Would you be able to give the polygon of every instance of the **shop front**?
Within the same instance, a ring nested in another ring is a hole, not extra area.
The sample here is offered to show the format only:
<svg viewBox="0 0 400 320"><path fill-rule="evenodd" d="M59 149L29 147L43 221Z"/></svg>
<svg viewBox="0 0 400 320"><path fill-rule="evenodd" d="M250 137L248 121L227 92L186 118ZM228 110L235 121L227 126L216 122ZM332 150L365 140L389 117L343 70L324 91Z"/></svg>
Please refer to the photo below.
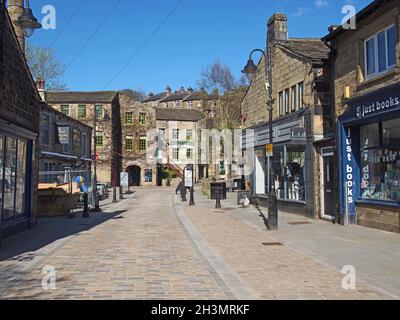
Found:
<svg viewBox="0 0 400 320"><path fill-rule="evenodd" d="M313 176L313 166L311 161L307 161L309 152L308 148L313 148L312 143L307 143L306 129L304 127L304 117L296 117L296 119L277 122L274 125L274 141L273 156L267 154L266 149L269 142L269 130L268 125L258 127L254 129L254 137L248 136L246 140L247 146L254 142L254 167L253 174L248 178L252 186L252 194L262 206L267 206L268 197L267 195L271 189L270 183L272 182L278 198L278 210L307 216L309 211L313 217L313 208L307 208L307 202L313 207L314 199L313 192L307 192L307 183L309 179L313 185L313 180L308 178ZM271 171L271 163L274 173L274 179L270 179Z"/></svg>
<svg viewBox="0 0 400 320"><path fill-rule="evenodd" d="M339 118L340 156L342 164L340 168L341 186L341 217L342 223L358 224L389 231L400 232L400 120L400 82L370 93L348 100L348 110Z"/></svg>
<svg viewBox="0 0 400 320"><path fill-rule="evenodd" d="M35 134L15 126L4 123L0 120L1 127L0 130L0 202L1 226L2 236L5 237L14 232L31 224L32 220L31 214L32 188L32 166L34 141L36 138Z"/></svg>

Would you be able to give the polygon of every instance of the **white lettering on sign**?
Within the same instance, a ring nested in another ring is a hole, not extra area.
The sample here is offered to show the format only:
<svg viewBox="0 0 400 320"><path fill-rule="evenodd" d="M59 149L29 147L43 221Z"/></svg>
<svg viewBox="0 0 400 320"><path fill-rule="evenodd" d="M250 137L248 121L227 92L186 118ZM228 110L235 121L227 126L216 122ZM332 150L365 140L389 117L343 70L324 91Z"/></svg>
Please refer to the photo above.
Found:
<svg viewBox="0 0 400 320"><path fill-rule="evenodd" d="M353 169L351 165L347 164L346 167L346 177L347 183L346 181L347 191L347 202L351 205L354 201L353 186L354 186L353 179L354 178ZM349 127L346 140L346 157L349 163L350 162L351 162L353 158L352 149L351 130Z"/></svg>
<svg viewBox="0 0 400 320"><path fill-rule="evenodd" d="M400 106L400 98L398 97L389 97L387 100L383 101L377 101L369 105L358 107L357 108L357 117L359 118L363 118L371 114L373 114L381 111L385 111L392 108L396 108Z"/></svg>

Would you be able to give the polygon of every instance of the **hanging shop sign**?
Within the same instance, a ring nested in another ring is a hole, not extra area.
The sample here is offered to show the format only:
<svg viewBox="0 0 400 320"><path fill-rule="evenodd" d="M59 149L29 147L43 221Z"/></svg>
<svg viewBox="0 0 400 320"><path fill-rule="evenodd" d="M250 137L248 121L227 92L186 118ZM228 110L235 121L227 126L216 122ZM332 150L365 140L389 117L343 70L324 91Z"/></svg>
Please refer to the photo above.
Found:
<svg viewBox="0 0 400 320"><path fill-rule="evenodd" d="M72 136L73 144L77 146L80 146L81 144L81 134L79 130L75 129L73 129L72 132Z"/></svg>
<svg viewBox="0 0 400 320"><path fill-rule="evenodd" d="M57 126L58 140L60 144L69 144L70 129L69 126L63 126L59 125Z"/></svg>

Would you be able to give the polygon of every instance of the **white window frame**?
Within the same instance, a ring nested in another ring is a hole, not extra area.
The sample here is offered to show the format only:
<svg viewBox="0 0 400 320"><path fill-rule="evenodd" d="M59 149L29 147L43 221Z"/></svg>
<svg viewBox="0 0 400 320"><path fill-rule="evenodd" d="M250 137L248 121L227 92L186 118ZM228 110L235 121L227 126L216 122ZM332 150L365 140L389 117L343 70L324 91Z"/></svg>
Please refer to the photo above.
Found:
<svg viewBox="0 0 400 320"><path fill-rule="evenodd" d="M364 40L364 65L365 79L368 80L377 76L381 75L390 71L397 66L397 60L394 65L388 65L389 61L389 56L387 32L389 29L394 28L397 36L396 26L393 24L389 26L380 30ZM379 71L379 54L378 35L383 32L385 33L386 60L386 69L382 71ZM368 76L367 51L367 42L373 39L374 40L375 68L375 72L369 75Z"/></svg>
<svg viewBox="0 0 400 320"><path fill-rule="evenodd" d="M180 130L178 129L172 129L172 140L179 140ZM176 136L175 134L176 132Z"/></svg>
<svg viewBox="0 0 400 320"><path fill-rule="evenodd" d="M179 157L180 159L179 155L180 157L180 149L178 148L172 148L172 159L175 160L180 160Z"/></svg>

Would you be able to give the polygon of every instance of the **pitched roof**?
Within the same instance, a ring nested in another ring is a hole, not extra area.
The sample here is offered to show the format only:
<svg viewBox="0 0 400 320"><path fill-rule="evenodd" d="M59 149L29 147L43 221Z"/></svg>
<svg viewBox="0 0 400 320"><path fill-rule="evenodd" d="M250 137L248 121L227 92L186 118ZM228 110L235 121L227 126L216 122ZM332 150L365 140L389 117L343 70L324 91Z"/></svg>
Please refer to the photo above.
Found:
<svg viewBox="0 0 400 320"><path fill-rule="evenodd" d="M199 111L191 109L178 109L158 108L156 111L156 119L158 120L171 121L181 121L196 122L202 120L205 116Z"/></svg>
<svg viewBox="0 0 400 320"><path fill-rule="evenodd" d="M46 92L46 99L48 103L110 103L114 100L118 93L119 92L110 91L88 92L65 92Z"/></svg>
<svg viewBox="0 0 400 320"><path fill-rule="evenodd" d="M289 40L279 41L277 45L301 58L309 60L314 63L322 63L328 60L330 51L329 47L324 44L320 39L311 39L297 38L293 38Z"/></svg>
<svg viewBox="0 0 400 320"><path fill-rule="evenodd" d="M159 102L161 102L179 101L185 99L188 95L188 93L186 92L178 92L167 96Z"/></svg>
<svg viewBox="0 0 400 320"><path fill-rule="evenodd" d="M149 102L156 101L164 99L167 95L167 92L161 92L163 93L159 93L155 95L148 96L147 98L140 102L144 103Z"/></svg>
<svg viewBox="0 0 400 320"><path fill-rule="evenodd" d="M359 23L363 20L370 15L375 13L380 7L391 1L389 0L375 0L356 14L356 19L357 23ZM348 30L344 29L342 25L341 25L334 29L333 29L330 33L321 39L324 41L329 41L335 38Z"/></svg>

